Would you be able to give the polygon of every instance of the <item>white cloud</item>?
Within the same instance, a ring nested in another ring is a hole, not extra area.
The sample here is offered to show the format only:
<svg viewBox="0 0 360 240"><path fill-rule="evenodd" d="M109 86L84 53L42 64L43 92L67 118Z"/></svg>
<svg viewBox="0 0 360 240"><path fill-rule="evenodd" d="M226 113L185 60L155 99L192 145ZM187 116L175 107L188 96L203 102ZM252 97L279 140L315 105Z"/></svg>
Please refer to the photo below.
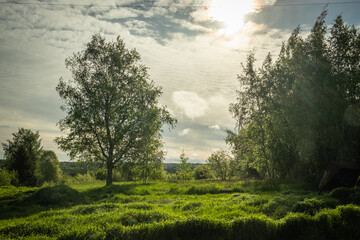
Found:
<svg viewBox="0 0 360 240"><path fill-rule="evenodd" d="M214 125L209 126L210 129L219 130L220 130L220 126L216 124Z"/></svg>
<svg viewBox="0 0 360 240"><path fill-rule="evenodd" d="M187 128L185 129L181 130L183 131L178 132L178 135L181 137L186 135L190 133L191 131L191 129Z"/></svg>
<svg viewBox="0 0 360 240"><path fill-rule="evenodd" d="M189 118L193 119L198 117L203 116L208 108L208 104L207 103L203 98L199 97L197 93L196 92L180 91L174 91L172 95L172 99L173 101L180 110L184 112L185 115Z"/></svg>
<svg viewBox="0 0 360 240"><path fill-rule="evenodd" d="M160 99L160 103L169 107L171 114L178 119L179 130L175 130L164 136L165 146L168 152L167 159L178 159L183 147L195 149L189 151L189 157L195 151L199 159L206 159L210 154L212 149L225 148L224 132L214 130L235 127L235 122L228 110L229 104L236 101L235 91L239 88L236 75L241 73L240 63L245 61L249 50L256 48L257 64L260 64L268 52L278 54L282 42L287 39L292 29L272 28L266 22L260 21L249 22L243 30L236 35L230 37L211 30L213 25L200 22L208 17L205 8L196 8L189 18L184 18L176 5L210 4L212 0L158 0L153 3L163 7L156 7L145 10L126 8L115 8L114 0L103 0L102 4L108 6L77 7L34 5L17 5L5 4L0 9L0 52L2 57L0 61L0 126L9 126L9 128L0 128L0 140L5 141L19 126L40 131L45 148L57 149L52 140L61 133L55 125L64 114L58 108L60 101L55 90L59 77L70 78L72 74L64 68L64 59L83 49L93 34L100 33L108 40L115 40L119 34L129 48L136 48L141 55L142 63L149 68L150 78L163 88L163 94ZM116 5L138 3L140 0L117 0ZM253 0L263 4L272 4L276 0ZM87 0L86 3L97 5L97 0ZM296 22L295 27L303 22ZM70 0L62 1L71 4ZM169 29L175 25L177 29ZM164 30L167 37L163 37ZM179 137L188 135L192 137Z"/></svg>
<svg viewBox="0 0 360 240"><path fill-rule="evenodd" d="M128 8L114 8L102 16L101 15L101 19L109 19L107 20L114 19L132 18L139 16L138 15L135 11L133 11Z"/></svg>
<svg viewBox="0 0 360 240"><path fill-rule="evenodd" d="M192 153L192 157L197 157L200 156L196 153Z"/></svg>

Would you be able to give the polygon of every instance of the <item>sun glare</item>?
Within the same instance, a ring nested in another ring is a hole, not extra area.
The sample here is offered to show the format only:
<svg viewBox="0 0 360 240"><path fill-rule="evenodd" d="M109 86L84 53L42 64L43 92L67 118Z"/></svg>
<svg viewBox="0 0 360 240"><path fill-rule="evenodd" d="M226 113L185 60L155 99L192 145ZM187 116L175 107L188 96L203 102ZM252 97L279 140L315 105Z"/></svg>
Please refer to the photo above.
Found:
<svg viewBox="0 0 360 240"><path fill-rule="evenodd" d="M227 35L233 35L240 31L244 27L245 23L245 16L250 13L255 11L255 5L254 0L211 0L211 6L209 9L209 15L211 19L223 23L224 27L221 29L221 32Z"/></svg>

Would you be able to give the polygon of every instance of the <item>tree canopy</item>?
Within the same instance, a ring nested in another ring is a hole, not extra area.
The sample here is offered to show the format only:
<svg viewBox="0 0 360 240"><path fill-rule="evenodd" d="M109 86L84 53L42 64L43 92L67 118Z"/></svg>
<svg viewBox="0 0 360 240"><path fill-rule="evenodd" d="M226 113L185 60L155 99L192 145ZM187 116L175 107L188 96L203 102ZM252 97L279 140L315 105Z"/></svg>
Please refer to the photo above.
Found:
<svg viewBox="0 0 360 240"><path fill-rule="evenodd" d="M38 185L42 185L43 183L48 182L59 183L61 176L61 170L59 166L59 161L54 151L48 150L43 150L39 159L37 160L36 165L35 173L34 173L37 179Z"/></svg>
<svg viewBox="0 0 360 240"><path fill-rule="evenodd" d="M272 55L268 55L260 68L255 68L255 55L253 51L249 56L246 63L243 67L244 73L239 76L240 89L237 93L237 102L230 105L230 110L237 122L236 132L228 131L227 142L231 144L234 154L239 165L244 169L254 169L263 176L269 178L285 177L298 179L303 178L317 181L330 161L347 161L360 162L360 35L355 27L344 24L342 17L338 16L330 29L325 25L326 9L318 18L308 36L304 38L300 34L300 27L295 29L287 42L283 44L277 60L273 62Z"/></svg>
<svg viewBox="0 0 360 240"><path fill-rule="evenodd" d="M216 176L221 180L226 181L224 180L229 180L232 174L233 166L233 161L232 157L225 151L223 150L219 150L211 154L211 156L207 159L207 163L212 169L215 173Z"/></svg>
<svg viewBox="0 0 360 240"><path fill-rule="evenodd" d="M17 132L12 134L14 139L10 140L7 140L7 143L3 143L4 155L6 162L6 168L16 172L20 185L31 186L36 186L36 178L34 173L36 168L36 163L40 157L42 152L41 141L40 136L38 132L34 132L29 129L19 128Z"/></svg>
<svg viewBox="0 0 360 240"><path fill-rule="evenodd" d="M180 155L180 162L177 167L176 174L178 178L181 182L185 182L191 179L193 174L190 166L189 159L186 155L183 149L182 152Z"/></svg>
<svg viewBox="0 0 360 240"><path fill-rule="evenodd" d="M67 82L61 79L56 89L65 103L61 108L67 113L66 117L59 122L60 130L67 131L68 135L55 139L62 150L69 152L70 157L88 161L102 162L107 167L107 185L112 184L112 170L116 164L134 161L143 156L142 150L161 137L160 132L163 124L174 125L176 121L163 106L159 106L158 99L161 94L161 88L156 86L149 78L146 67L140 63L140 54L134 49L128 50L120 36L113 42L106 42L104 38L99 35L94 35L84 50L66 59L66 66L72 73L72 79ZM152 150L147 153L153 154Z"/></svg>

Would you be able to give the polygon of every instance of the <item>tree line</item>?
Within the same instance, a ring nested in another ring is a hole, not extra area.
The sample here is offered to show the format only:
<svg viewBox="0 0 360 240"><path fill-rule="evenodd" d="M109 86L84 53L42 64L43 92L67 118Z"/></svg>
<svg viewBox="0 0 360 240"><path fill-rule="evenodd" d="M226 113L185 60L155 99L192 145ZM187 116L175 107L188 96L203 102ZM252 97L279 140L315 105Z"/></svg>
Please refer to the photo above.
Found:
<svg viewBox="0 0 360 240"><path fill-rule="evenodd" d="M256 67L255 50L250 54L243 65L243 73L238 78L241 87L237 92L236 102L230 105L230 112L237 122L235 131L227 130L226 142L231 146L231 154L223 150L215 152L207 159L206 165L198 166L193 174L184 151L180 156L180 163L175 173L167 178L176 181L186 181L194 177L198 179L215 178L228 181L231 177L242 178L285 178L318 181L330 161L350 161L360 163L360 35L357 29L344 23L340 15L329 30L325 24L326 10L324 10L316 21L308 36L302 37L300 26L294 30L287 42L283 43L278 58L274 61L272 55L268 54L261 67ZM162 178L164 154L161 133L165 123L171 130L178 121L171 116L166 107L159 104L159 98L162 93L161 87L155 85L147 73L147 69L141 62L139 53L134 49L128 50L122 39L118 38L112 42L107 42L99 35L94 35L83 51L75 53L64 62L72 74L72 78L67 81L60 79L56 89L64 104L60 107L67 115L58 122L59 129L67 134L55 139L60 149L68 153L71 159L94 164L103 170L99 173L106 181L106 185L111 185L114 178L113 173L115 169L120 169L124 179L132 180L139 179L145 181ZM55 175L59 172L57 156L51 151L44 151L41 146L38 132L20 128L18 133L13 134L13 140L3 143L9 178L16 175L20 185L35 185L49 180L47 171L52 167Z"/></svg>
<svg viewBox="0 0 360 240"><path fill-rule="evenodd" d="M274 61L269 53L260 68L255 67L255 52L250 53L243 67L243 74L238 77L240 88L237 92L237 101L230 105L230 111L237 122L236 131L229 131L226 140L232 147L232 152L236 160L238 170L244 175L259 175L266 178L282 178L314 180L319 180L330 161L347 161L360 163L360 34L354 26L349 26L344 23L342 17L338 16L330 29L325 25L326 9L317 19L308 36L302 37L300 26L295 29L286 43L282 45L278 58Z"/></svg>
<svg viewBox="0 0 360 240"><path fill-rule="evenodd" d="M38 132L34 132L29 129L19 128L18 132L13 133L13 139L2 144L5 154L4 153L5 161L5 168L0 170L0 185L29 186L40 186L46 182L59 183L61 178L61 172L58 159L54 151L50 150L44 150L41 144L40 136Z"/></svg>

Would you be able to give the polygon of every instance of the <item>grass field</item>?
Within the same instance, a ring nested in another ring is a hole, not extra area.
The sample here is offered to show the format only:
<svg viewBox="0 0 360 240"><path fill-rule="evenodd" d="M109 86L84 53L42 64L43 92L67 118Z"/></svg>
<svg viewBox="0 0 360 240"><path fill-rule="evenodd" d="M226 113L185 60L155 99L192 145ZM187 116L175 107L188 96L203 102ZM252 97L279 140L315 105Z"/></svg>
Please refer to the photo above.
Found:
<svg viewBox="0 0 360 240"><path fill-rule="evenodd" d="M169 183L119 183L106 188L103 183L52 186L40 188L30 188L0 187L0 239L6 239L308 239L360 239L360 190L341 188L320 195L312 188L303 184L292 183L251 181L241 182L196 182L183 184Z"/></svg>

